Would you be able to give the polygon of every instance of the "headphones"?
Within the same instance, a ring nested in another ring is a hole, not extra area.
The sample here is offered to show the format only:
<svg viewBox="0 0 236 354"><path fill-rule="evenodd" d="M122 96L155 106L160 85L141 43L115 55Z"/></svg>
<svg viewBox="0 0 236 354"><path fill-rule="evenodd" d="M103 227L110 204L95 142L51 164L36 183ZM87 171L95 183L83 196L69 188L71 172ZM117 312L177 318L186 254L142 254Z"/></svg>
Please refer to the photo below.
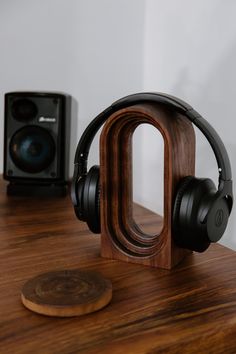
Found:
<svg viewBox="0 0 236 354"><path fill-rule="evenodd" d="M78 144L75 156L74 165L74 172L71 189L71 196L76 216L79 220L86 221L89 228L93 233L100 233L100 197L99 174L99 166L93 166L87 173L87 163L90 146L95 136L99 129L113 113L121 109L132 105L149 102L160 104L182 114L201 130L210 144L214 152L218 165L219 179L218 190L215 186L213 181L208 178L197 178L193 176L187 176L182 179L177 187L176 195L174 199L172 217L172 226L175 243L180 247L195 251L202 252L208 248L211 242L218 242L225 231L233 203L232 178L230 162L226 149L220 137L211 125L198 113L188 104L178 98L162 93L137 93L122 98L115 102L96 117L88 126L82 135Z"/></svg>

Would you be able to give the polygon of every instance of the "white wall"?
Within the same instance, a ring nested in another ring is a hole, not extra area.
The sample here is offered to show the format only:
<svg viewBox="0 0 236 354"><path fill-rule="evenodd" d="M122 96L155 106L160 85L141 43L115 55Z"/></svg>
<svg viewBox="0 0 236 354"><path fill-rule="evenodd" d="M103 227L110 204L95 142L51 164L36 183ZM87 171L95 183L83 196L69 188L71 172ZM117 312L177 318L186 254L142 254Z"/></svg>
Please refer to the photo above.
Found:
<svg viewBox="0 0 236 354"><path fill-rule="evenodd" d="M0 0L0 46L1 50L0 61L0 138L3 143L3 100L5 92L17 90L26 90L63 91L72 95L78 101L78 113L75 106L74 111L78 117L78 124L73 120L72 152L70 164L72 173L75 147L80 136L91 119L114 100L128 93L141 90L142 84L144 23L144 0L138 0L72 0L68 1L62 0ZM90 164L98 163L97 140L92 148ZM0 172L2 172L3 144L0 144Z"/></svg>
<svg viewBox="0 0 236 354"><path fill-rule="evenodd" d="M212 0L146 0L145 34L144 89L146 90L166 92L182 98L188 102L208 120L215 128L224 142L231 160L234 181L236 181L236 165L235 161L236 147L235 133L236 125L235 121L236 115L235 95L236 73L235 67L236 59L236 24L235 20L236 6L236 1ZM217 185L217 166L214 156L208 143L201 133L196 130L197 141L196 175L200 177L211 177ZM150 208L156 210L160 209L159 201L151 197L151 186L159 183L155 176L151 181L150 168L145 170L145 162L143 170L150 174L142 179L148 178L150 183L145 185L139 197L141 202L147 203ZM236 249L236 213L234 208L231 216L227 231L222 239L222 243ZM153 165L152 170L159 169L160 159ZM143 139L149 140L149 134L144 132ZM147 151L143 151L144 155L148 156ZM147 159L147 168L150 161ZM149 196L146 202L145 195Z"/></svg>

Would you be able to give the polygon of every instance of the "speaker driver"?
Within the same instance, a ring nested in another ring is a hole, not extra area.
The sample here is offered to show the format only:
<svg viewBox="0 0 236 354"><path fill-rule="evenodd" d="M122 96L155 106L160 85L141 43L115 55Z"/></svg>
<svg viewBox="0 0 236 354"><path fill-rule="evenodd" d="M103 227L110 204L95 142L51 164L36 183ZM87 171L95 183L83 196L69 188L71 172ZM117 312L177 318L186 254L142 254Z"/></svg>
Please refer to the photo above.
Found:
<svg viewBox="0 0 236 354"><path fill-rule="evenodd" d="M16 132L12 137L9 148L11 157L13 161L17 167L25 172L32 173L37 173L42 171L46 169L52 162L54 160L56 148L55 147L55 143L52 137L46 129L36 126L25 126Z"/></svg>
<svg viewBox="0 0 236 354"><path fill-rule="evenodd" d="M23 98L22 99L18 99L13 102L11 108L11 112L13 117L17 120L21 122L28 122L35 118L37 116L38 110L36 105L32 100Z"/></svg>

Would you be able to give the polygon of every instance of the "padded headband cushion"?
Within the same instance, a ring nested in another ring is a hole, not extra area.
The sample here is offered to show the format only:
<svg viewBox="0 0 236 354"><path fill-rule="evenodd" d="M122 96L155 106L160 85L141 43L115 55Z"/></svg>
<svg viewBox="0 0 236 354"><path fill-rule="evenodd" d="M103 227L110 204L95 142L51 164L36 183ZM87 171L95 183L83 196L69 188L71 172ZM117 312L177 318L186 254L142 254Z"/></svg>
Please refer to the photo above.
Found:
<svg viewBox="0 0 236 354"><path fill-rule="evenodd" d="M228 155L224 145L221 139L213 127L196 111L188 104L176 97L164 93L144 92L127 96L115 102L101 113L91 122L82 135L76 150L75 159L74 163L79 165L80 173L81 174L87 173L87 160L90 146L95 135L100 128L110 116L110 115L118 110L129 106L146 102L152 102L159 103L167 107L172 108L175 112L179 112L183 114L202 131L209 142L214 152L217 161L220 180L227 181L231 180L232 176L230 163Z"/></svg>

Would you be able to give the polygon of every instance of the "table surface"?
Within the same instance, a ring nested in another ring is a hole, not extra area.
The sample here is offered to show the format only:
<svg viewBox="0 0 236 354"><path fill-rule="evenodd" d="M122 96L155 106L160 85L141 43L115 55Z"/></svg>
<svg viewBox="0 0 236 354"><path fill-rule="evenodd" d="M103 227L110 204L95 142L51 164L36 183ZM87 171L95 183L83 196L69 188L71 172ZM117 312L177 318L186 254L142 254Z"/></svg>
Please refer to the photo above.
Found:
<svg viewBox="0 0 236 354"><path fill-rule="evenodd" d="M181 263L171 271L106 259L100 257L100 237L89 232L85 223L79 222L75 217L69 196L65 198L37 199L6 196L6 182L0 181L0 188L0 295L0 353L26 353L123 353L208 353L236 353L236 253L218 244L213 245L205 252L201 254L194 253L186 257ZM79 317L67 318L56 318L35 314L23 306L20 299L21 288L27 280L41 273L63 269L72 269L95 270L111 280L113 285L113 297L111 303L100 311ZM147 224L155 217L142 208L136 208L140 223Z"/></svg>

